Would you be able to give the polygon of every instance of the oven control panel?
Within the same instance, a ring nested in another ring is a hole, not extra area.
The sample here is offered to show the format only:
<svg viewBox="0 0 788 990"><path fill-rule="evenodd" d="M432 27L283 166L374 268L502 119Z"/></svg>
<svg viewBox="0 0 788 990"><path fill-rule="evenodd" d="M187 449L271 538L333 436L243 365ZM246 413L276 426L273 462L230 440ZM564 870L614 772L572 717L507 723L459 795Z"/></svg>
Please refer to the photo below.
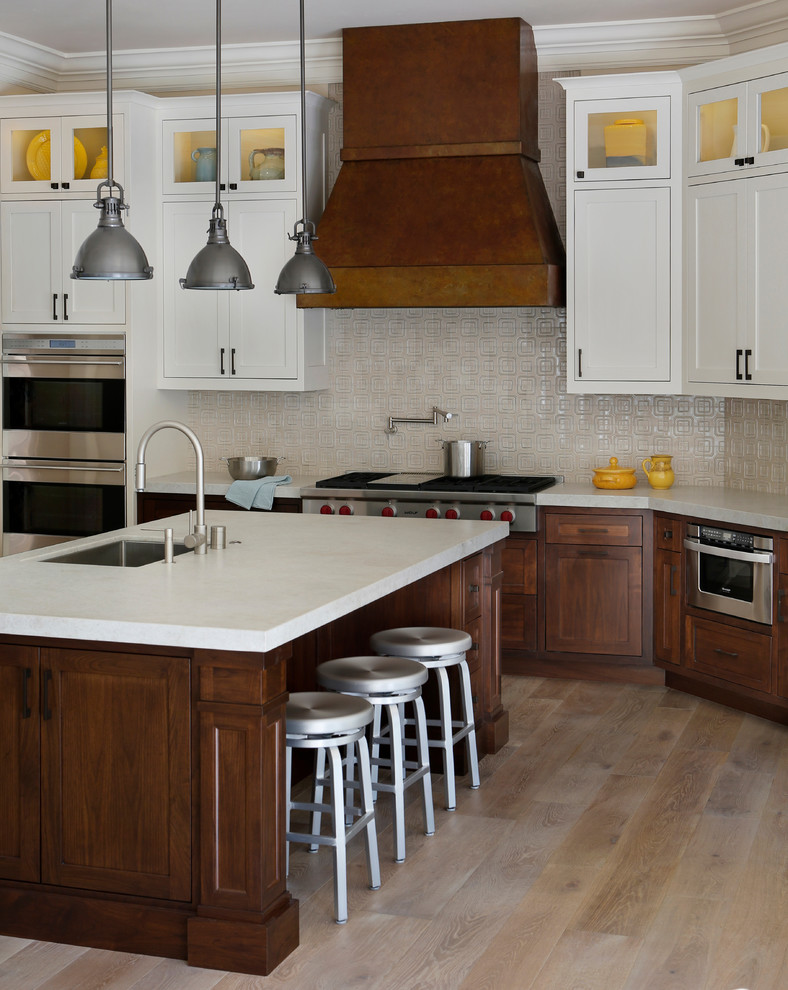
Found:
<svg viewBox="0 0 788 990"><path fill-rule="evenodd" d="M744 533L707 526L699 526L699 537L703 542L732 547L740 549L752 549L754 544L754 538L752 534Z"/></svg>

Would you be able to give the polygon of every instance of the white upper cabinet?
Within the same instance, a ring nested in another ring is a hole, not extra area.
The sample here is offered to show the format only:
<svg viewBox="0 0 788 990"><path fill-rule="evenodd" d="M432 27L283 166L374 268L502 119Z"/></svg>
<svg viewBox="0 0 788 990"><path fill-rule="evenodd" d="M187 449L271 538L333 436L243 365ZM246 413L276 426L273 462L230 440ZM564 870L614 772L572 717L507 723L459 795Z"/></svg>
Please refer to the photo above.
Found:
<svg viewBox="0 0 788 990"><path fill-rule="evenodd" d="M107 139L106 116L90 115L76 116L47 116L24 118L7 118L0 120L0 192L4 195L46 195L49 199L77 194L81 196L94 195L99 182L107 176ZM113 114L113 169L115 179L123 184L124 138L123 114Z"/></svg>
<svg viewBox="0 0 788 990"><path fill-rule="evenodd" d="M670 99L666 97L644 97L592 100L579 99L574 105L574 179L587 181L666 178L670 176Z"/></svg>
<svg viewBox="0 0 788 990"><path fill-rule="evenodd" d="M221 191L231 198L236 195L293 193L298 187L297 118L294 114L272 114L253 117L232 117L221 120L222 134ZM165 195L215 195L216 149L215 117L201 119L164 119L163 124L163 191Z"/></svg>

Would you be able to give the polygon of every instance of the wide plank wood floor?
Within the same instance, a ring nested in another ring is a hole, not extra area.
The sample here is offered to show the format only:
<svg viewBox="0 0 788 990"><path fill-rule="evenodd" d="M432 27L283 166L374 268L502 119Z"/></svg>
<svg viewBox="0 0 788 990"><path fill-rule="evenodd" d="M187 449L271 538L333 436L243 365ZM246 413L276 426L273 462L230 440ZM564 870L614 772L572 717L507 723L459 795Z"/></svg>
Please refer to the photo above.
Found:
<svg viewBox="0 0 788 990"><path fill-rule="evenodd" d="M301 946L268 978L189 968L182 962L0 936L0 989L19 990L262 990L266 988L424 990L784 990L788 985L788 728L660 687L506 676L503 697L511 719L511 740L501 752L482 761L482 789L459 788L456 813L443 811L441 778L434 779L437 832L424 837L416 793L409 804L408 857L400 867L393 862L385 795L381 799L382 889L366 890L362 838L357 838L349 874L350 919L346 927L333 924L330 852L293 851L290 888L301 901Z"/></svg>

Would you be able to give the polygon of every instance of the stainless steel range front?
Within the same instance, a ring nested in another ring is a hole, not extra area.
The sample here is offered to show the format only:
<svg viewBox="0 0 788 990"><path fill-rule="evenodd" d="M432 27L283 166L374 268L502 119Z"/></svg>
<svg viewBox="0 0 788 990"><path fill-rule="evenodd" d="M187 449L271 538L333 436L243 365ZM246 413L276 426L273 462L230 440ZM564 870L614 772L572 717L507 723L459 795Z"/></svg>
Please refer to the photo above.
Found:
<svg viewBox="0 0 788 990"><path fill-rule="evenodd" d="M512 532L533 532L536 528L535 494L563 480L554 476L529 476L483 475L461 478L424 473L389 474L384 472L351 472L318 482L314 488L301 490L303 512L316 514L363 515L404 518L459 519L508 522Z"/></svg>

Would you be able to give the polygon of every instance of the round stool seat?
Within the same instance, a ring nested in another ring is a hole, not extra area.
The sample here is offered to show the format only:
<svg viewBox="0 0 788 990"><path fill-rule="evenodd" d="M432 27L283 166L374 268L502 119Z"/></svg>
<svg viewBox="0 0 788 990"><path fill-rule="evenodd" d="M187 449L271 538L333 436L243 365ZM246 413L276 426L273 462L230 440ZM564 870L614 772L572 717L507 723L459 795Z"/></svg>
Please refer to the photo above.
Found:
<svg viewBox="0 0 788 990"><path fill-rule="evenodd" d="M331 735L362 728L372 722L374 715L374 709L368 702L361 698L323 692L302 692L291 694L286 706L286 730L288 734Z"/></svg>
<svg viewBox="0 0 788 990"><path fill-rule="evenodd" d="M428 670L418 661L398 657L376 656L360 656L336 659L322 663L317 667L316 673L319 684L333 691L379 695L407 692L421 686L428 680Z"/></svg>
<svg viewBox="0 0 788 990"><path fill-rule="evenodd" d="M414 659L436 657L450 654L463 653L471 649L473 637L461 630L438 627L422 626L390 629L373 634L370 640L371 648L380 652Z"/></svg>

